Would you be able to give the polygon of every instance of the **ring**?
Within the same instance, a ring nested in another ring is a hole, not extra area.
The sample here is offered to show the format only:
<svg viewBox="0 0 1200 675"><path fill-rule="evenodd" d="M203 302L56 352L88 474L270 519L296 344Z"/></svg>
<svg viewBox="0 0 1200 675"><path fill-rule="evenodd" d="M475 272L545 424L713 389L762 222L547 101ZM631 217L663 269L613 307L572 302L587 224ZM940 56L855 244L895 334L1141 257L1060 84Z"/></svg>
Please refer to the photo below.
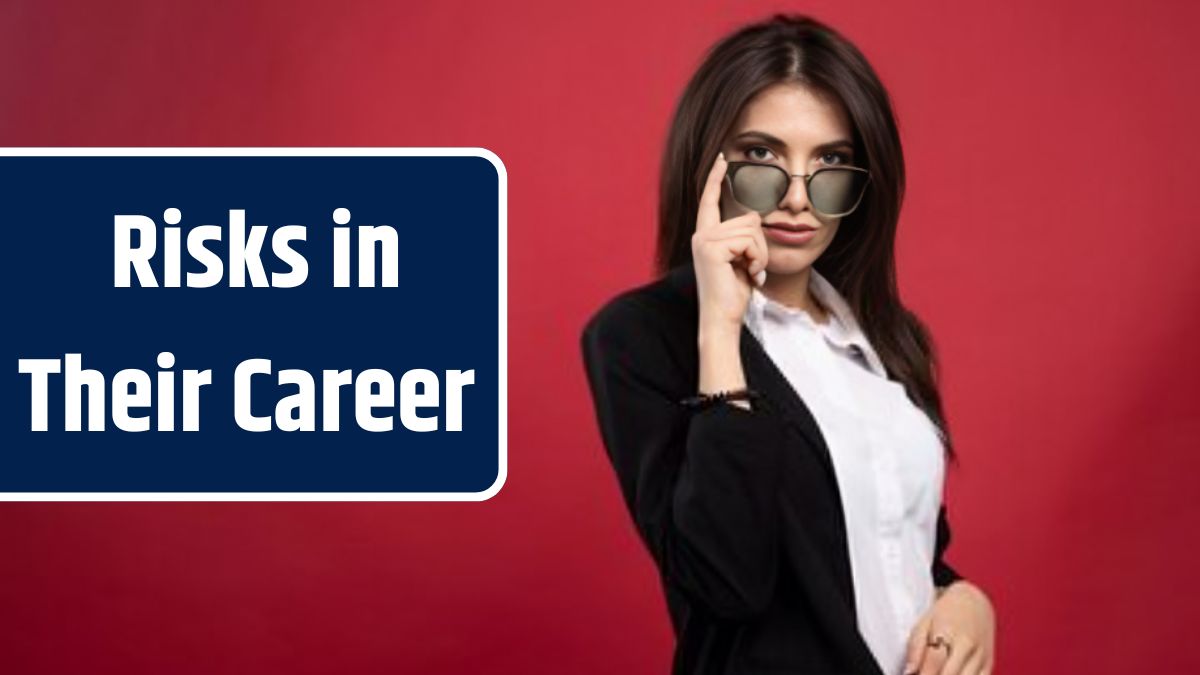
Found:
<svg viewBox="0 0 1200 675"><path fill-rule="evenodd" d="M943 635L937 635L927 642L927 646L936 647L944 646L947 651L947 656L949 656L952 648L950 643Z"/></svg>

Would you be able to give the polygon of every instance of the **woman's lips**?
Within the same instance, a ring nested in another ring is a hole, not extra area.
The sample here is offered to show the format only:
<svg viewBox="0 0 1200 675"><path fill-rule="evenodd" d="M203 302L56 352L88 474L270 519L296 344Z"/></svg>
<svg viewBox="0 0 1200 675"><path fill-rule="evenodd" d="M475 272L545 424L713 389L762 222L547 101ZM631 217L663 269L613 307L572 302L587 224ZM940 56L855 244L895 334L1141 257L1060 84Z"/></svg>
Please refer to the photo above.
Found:
<svg viewBox="0 0 1200 675"><path fill-rule="evenodd" d="M812 226L804 225L778 224L763 224L764 236L775 242L787 245L801 245L811 240L816 235L816 230Z"/></svg>

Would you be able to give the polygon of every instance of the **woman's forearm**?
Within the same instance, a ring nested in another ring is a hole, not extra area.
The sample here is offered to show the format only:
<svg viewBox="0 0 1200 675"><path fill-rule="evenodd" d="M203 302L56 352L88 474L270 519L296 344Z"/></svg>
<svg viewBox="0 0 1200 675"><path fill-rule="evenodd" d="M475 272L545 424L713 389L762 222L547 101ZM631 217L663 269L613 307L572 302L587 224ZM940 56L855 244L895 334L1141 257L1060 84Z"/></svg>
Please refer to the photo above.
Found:
<svg viewBox="0 0 1200 675"><path fill-rule="evenodd" d="M699 359L699 392L705 394L744 388L746 384L740 353L741 326L702 326L698 337ZM742 400L728 402L746 409L752 408L749 402Z"/></svg>

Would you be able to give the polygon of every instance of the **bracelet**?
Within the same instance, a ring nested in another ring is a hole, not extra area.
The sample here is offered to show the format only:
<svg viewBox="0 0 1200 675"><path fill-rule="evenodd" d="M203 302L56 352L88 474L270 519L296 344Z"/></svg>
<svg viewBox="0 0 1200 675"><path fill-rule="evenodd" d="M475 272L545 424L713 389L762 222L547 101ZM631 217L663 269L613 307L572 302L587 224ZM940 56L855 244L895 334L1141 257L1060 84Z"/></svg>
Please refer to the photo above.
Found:
<svg viewBox="0 0 1200 675"><path fill-rule="evenodd" d="M729 391L720 391L708 394L700 394L682 399L679 404L692 409L703 409L727 401L744 400L753 401L761 398L761 394L755 390L746 388Z"/></svg>

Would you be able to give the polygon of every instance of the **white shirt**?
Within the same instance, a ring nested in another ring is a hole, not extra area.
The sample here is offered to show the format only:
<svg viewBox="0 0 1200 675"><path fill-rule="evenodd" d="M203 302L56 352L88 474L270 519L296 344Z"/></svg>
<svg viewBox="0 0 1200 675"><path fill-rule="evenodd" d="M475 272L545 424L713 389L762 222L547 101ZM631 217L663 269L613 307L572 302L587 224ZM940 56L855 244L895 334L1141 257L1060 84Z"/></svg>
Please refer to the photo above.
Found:
<svg viewBox="0 0 1200 675"><path fill-rule="evenodd" d="M754 287L744 321L811 411L828 446L834 464L845 515L859 630L885 674L901 675L910 630L935 597L931 570L945 469L941 434L928 416L908 399L902 384L889 379L884 366L860 328L848 303L828 280L811 267L809 289L830 312L826 324L817 324L808 313L773 302Z"/></svg>

